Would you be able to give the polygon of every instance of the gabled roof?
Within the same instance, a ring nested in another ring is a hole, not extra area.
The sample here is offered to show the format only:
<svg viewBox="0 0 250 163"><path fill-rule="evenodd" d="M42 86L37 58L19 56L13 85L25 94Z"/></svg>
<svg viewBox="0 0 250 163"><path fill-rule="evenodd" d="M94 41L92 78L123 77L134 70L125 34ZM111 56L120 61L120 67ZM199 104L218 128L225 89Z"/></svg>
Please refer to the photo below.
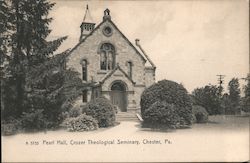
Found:
<svg viewBox="0 0 250 163"><path fill-rule="evenodd" d="M89 37L98 29L99 29L101 25L105 23L107 21L109 21L114 27L122 36L128 43L136 52L143 60L145 63L147 60L145 58L135 47L127 38L118 28L110 19L106 19L104 20L97 26L96 27L93 31L91 31L89 35L88 35L78 43L75 47L71 49L69 53L71 54L76 48L80 45Z"/></svg>
<svg viewBox="0 0 250 163"><path fill-rule="evenodd" d="M119 65L118 63L115 68L104 76L102 80L101 79L100 83L104 83L108 78L112 76L112 74L113 74L118 70L120 70L125 76L128 80L132 82L132 84L136 84L132 79L132 78L128 76L128 75Z"/></svg>
<svg viewBox="0 0 250 163"><path fill-rule="evenodd" d="M139 42L139 39L136 39L136 45L140 50L144 56L150 64L152 67L152 68L156 69L156 66L155 65L149 57L141 46Z"/></svg>

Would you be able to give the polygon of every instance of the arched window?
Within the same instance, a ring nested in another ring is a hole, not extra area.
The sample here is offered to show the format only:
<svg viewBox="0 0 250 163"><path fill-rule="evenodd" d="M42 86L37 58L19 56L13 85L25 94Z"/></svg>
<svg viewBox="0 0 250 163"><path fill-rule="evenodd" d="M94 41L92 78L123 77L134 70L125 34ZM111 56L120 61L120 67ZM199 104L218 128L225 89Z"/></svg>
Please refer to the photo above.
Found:
<svg viewBox="0 0 250 163"><path fill-rule="evenodd" d="M128 68L128 74L131 79L132 77L132 67L133 65L131 61L129 61L127 62Z"/></svg>
<svg viewBox="0 0 250 163"><path fill-rule="evenodd" d="M85 60L82 60L81 64L82 66L82 80L87 81L87 60L83 59Z"/></svg>
<svg viewBox="0 0 250 163"><path fill-rule="evenodd" d="M115 63L115 49L113 45L109 43L105 43L101 45L100 50L100 66L101 70L110 70L114 69Z"/></svg>

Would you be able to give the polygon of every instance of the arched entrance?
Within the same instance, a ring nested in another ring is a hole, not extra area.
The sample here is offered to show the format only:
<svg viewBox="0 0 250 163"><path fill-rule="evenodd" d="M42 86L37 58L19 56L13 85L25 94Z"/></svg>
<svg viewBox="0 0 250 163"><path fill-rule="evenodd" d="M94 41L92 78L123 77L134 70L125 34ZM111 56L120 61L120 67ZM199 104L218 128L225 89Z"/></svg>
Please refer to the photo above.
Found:
<svg viewBox="0 0 250 163"><path fill-rule="evenodd" d="M123 82L119 81L114 81L116 82L112 83L111 87L110 98L112 102L112 104L113 104L119 107L120 111L125 112L127 111L127 99L126 86Z"/></svg>

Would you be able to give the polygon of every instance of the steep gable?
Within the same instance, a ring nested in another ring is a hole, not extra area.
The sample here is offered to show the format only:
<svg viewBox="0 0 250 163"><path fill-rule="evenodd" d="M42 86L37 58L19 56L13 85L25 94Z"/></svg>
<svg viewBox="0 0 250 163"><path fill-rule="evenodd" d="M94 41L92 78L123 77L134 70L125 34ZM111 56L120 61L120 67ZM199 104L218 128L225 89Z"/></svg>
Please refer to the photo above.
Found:
<svg viewBox="0 0 250 163"><path fill-rule="evenodd" d="M136 53L137 54L138 54L145 63L147 60L137 49L128 39L110 19L105 19L107 20L104 20L97 26L96 27L93 31L78 43L75 47L70 50L69 54L70 54L77 48L82 44L90 37L99 29L100 29L100 27L108 21L115 29L116 30L117 30L122 37L123 38L125 39L128 44L128 45L132 47Z"/></svg>
<svg viewBox="0 0 250 163"><path fill-rule="evenodd" d="M120 71L118 72L122 72L120 73L125 76L132 84L137 84L132 80L133 79L126 74L128 73L125 73L125 72L119 65L118 63L115 68L116 69L114 69L110 72L104 76L104 77L100 82L100 83L104 83L105 81L106 80L116 73L116 72Z"/></svg>

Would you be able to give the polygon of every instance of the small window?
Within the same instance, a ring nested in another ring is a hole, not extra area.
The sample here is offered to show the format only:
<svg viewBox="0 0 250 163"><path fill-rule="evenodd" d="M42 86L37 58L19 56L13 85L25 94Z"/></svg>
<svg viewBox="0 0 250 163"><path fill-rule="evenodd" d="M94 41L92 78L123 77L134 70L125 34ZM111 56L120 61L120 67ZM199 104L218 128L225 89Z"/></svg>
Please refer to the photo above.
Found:
<svg viewBox="0 0 250 163"><path fill-rule="evenodd" d="M84 60L81 62L82 68L82 80L87 81L87 62L88 61Z"/></svg>
<svg viewBox="0 0 250 163"><path fill-rule="evenodd" d="M132 66L133 66L131 61L129 61L128 64L128 74L131 79L132 77Z"/></svg>
<svg viewBox="0 0 250 163"><path fill-rule="evenodd" d="M85 103L87 102L87 90L84 90L82 93L82 102Z"/></svg>

